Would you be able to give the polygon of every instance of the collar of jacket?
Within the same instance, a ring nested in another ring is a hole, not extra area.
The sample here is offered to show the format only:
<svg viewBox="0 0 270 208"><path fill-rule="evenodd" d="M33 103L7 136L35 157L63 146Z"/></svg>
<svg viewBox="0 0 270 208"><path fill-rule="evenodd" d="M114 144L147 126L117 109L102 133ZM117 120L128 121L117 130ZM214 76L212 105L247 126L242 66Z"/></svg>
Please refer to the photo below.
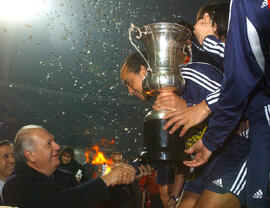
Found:
<svg viewBox="0 0 270 208"><path fill-rule="evenodd" d="M25 178L25 181L32 180L36 181L35 182L44 184L45 183L52 183L52 176L48 176L30 167L27 164L19 162L15 164L15 174L21 175L21 176Z"/></svg>

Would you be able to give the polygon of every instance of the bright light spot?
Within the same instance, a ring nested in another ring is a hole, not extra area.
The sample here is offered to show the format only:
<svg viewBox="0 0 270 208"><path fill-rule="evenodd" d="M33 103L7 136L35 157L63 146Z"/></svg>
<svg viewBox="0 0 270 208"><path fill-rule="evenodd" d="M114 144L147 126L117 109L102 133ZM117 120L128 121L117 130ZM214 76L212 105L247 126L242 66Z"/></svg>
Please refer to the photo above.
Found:
<svg viewBox="0 0 270 208"><path fill-rule="evenodd" d="M160 39L159 44L160 44L159 48L160 47L159 57L160 59L160 63L164 63L165 59L166 59L167 55L168 42L165 36L162 36Z"/></svg>
<svg viewBox="0 0 270 208"><path fill-rule="evenodd" d="M12 21L18 21L27 20L31 18L36 14L42 11L44 8L46 4L46 0L0 0L0 18L5 20Z"/></svg>

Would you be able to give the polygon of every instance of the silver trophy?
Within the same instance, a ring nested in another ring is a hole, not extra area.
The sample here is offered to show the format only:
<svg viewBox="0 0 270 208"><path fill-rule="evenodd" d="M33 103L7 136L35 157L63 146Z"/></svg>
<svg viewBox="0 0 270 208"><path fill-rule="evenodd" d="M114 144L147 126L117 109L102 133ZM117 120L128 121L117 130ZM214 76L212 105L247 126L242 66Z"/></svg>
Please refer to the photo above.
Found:
<svg viewBox="0 0 270 208"><path fill-rule="evenodd" d="M185 47L185 43L191 36L191 31L184 26L174 23L160 22L162 23L155 23L144 26L140 28L135 26L132 23L129 29L129 39L131 43L138 52L143 57L147 64L147 74L142 83L143 89L146 94L154 96L163 91L178 91L179 94L184 90L185 82L180 73L179 69L179 65L183 64L185 60L185 55L183 51ZM184 145L179 143L180 140L177 133L170 135L168 131L164 131L162 127L167 121L161 118L169 111L162 110L158 111L151 111L144 119L144 147L139 160L149 163L169 162L177 160L179 157L178 153L184 149ZM134 43L132 39L132 33L135 33L135 37L143 43L146 47L148 55L148 60L143 55L139 49Z"/></svg>

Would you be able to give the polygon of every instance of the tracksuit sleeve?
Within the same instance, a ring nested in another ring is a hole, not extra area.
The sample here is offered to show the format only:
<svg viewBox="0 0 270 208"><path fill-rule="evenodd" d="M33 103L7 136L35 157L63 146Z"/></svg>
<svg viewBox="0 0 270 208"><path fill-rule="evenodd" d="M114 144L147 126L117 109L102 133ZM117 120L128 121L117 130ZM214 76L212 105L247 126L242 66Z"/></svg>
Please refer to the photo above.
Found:
<svg viewBox="0 0 270 208"><path fill-rule="evenodd" d="M183 97L186 101L189 106L191 106L199 103L203 100L206 99L207 95L211 94L218 90L219 89L221 85L222 75L218 69L211 65L206 63L202 63L198 62L199 63L193 63L188 65L182 69L182 75L186 82L186 88ZM209 99L210 101L214 102L213 100Z"/></svg>
<svg viewBox="0 0 270 208"><path fill-rule="evenodd" d="M207 130L203 138L203 144L211 151L216 150L224 141L237 124L247 104L248 98L251 93L263 77L268 84L270 79L269 72L269 54L270 20L270 11L268 7L263 8L260 1L243 0L231 1L230 21L228 34L225 48L224 65L224 75L220 92L218 103L212 106L212 115L209 119Z"/></svg>
<svg viewBox="0 0 270 208"><path fill-rule="evenodd" d="M207 36L206 36L202 44L203 48L207 54L208 55L220 66L223 66L224 52L225 47L225 43L224 43L216 38L215 36L211 35Z"/></svg>

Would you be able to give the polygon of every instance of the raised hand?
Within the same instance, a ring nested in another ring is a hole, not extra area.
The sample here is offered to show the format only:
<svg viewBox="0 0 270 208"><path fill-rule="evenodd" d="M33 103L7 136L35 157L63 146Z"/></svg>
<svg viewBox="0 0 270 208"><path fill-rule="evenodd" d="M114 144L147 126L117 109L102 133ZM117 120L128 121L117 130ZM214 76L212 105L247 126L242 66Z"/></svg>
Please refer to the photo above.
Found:
<svg viewBox="0 0 270 208"><path fill-rule="evenodd" d="M187 150L184 151L188 154L190 154L195 153L195 157L190 161L184 161L183 163L188 166L191 167L197 167L207 162L209 159L212 153L211 151L210 151L203 145L202 140L200 140L196 143L194 143L192 147Z"/></svg>

